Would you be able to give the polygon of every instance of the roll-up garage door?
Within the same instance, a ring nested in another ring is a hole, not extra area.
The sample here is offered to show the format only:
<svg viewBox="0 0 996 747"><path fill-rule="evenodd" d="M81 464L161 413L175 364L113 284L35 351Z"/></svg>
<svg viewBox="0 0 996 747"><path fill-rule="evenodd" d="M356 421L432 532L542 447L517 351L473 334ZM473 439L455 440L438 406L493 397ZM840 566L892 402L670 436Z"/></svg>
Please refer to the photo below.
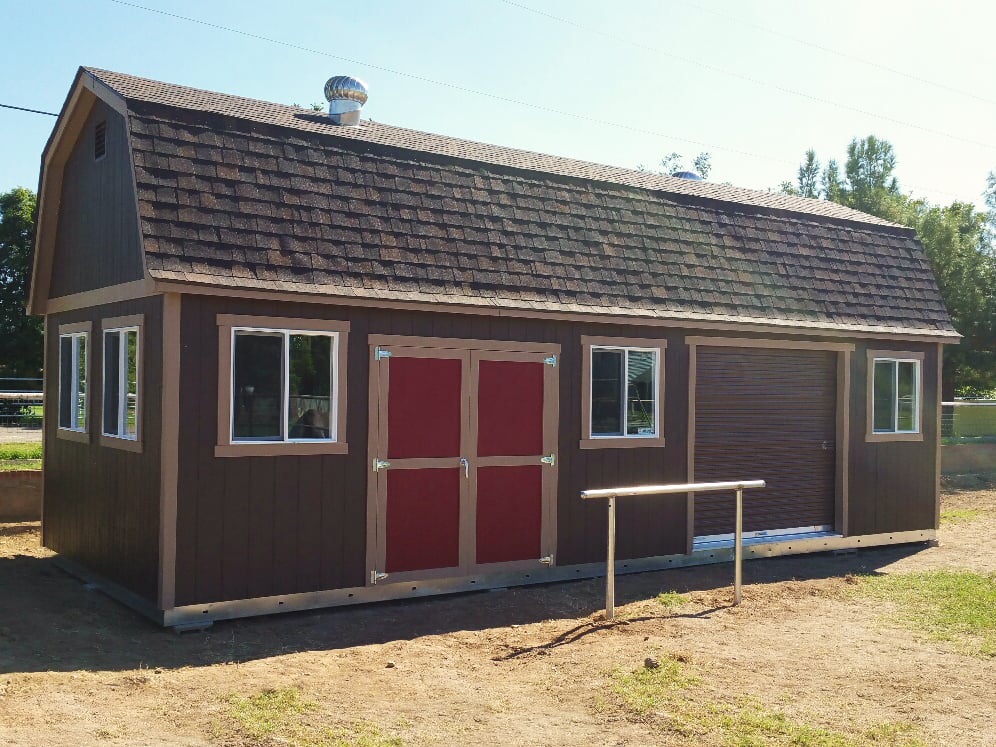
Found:
<svg viewBox="0 0 996 747"><path fill-rule="evenodd" d="M697 350L694 473L696 482L744 479L766 479L767 488L744 492L744 532L802 528L833 527L835 506L836 352L824 351L699 346ZM733 495L701 493L695 497L694 525L696 538L734 532Z"/></svg>

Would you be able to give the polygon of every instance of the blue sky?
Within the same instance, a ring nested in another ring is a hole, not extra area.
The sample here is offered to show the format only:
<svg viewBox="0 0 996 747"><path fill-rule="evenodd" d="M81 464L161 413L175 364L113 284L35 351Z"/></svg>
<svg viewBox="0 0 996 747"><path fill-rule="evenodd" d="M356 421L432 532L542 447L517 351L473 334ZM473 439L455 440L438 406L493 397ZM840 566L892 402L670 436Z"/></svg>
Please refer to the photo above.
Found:
<svg viewBox="0 0 996 747"><path fill-rule="evenodd" d="M285 0L281 3L221 0L133 0L137 4L296 44L322 53L291 48L170 17L109 0L30 2L0 1L5 31L1 54L0 102L57 112L80 63L265 100L305 104L322 100L324 80L342 72L364 78L371 90L364 116L396 125L627 167L654 164L673 150L691 157L702 150L712 153L712 180L765 189L792 178L806 148L815 147L821 159L842 158L849 139L873 133L894 143L901 187L938 203L958 199L979 203L987 172L996 168L996 49L990 43L996 7L985 2L868 2L800 3L787 0L632 0L610 3L581 0L381 0L353 1ZM0 109L0 191L18 185L36 188L40 152L54 122L53 118Z"/></svg>

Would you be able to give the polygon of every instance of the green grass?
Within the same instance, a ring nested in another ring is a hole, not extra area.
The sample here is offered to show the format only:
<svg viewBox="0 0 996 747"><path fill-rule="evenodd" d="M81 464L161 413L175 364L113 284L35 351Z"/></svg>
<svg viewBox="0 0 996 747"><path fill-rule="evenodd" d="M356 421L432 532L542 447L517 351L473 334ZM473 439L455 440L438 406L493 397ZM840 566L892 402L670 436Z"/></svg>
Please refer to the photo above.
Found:
<svg viewBox="0 0 996 747"><path fill-rule="evenodd" d="M978 509L949 509L941 511L940 518L941 525L948 525L965 523L973 521L986 513Z"/></svg>
<svg viewBox="0 0 996 747"><path fill-rule="evenodd" d="M966 571L937 570L925 572L862 577L857 592L896 603L898 620L911 629L932 639L955 642L965 653L996 658L996 573L982 574Z"/></svg>
<svg viewBox="0 0 996 747"><path fill-rule="evenodd" d="M0 444L0 461L26 459L40 460L42 457L42 443L8 443L6 444Z"/></svg>
<svg viewBox="0 0 996 747"><path fill-rule="evenodd" d="M689 602L689 596L672 591L659 593L656 598L657 602L664 607L669 609L681 606Z"/></svg>
<svg viewBox="0 0 996 747"><path fill-rule="evenodd" d="M266 690L250 696L233 695L228 700L228 717L235 725L242 741L249 740L255 743L272 743L288 745L292 747L402 747L401 738L384 735L376 725L361 721L332 727L326 726L315 702L303 698L296 688Z"/></svg>
<svg viewBox="0 0 996 747"><path fill-rule="evenodd" d="M655 669L643 667L631 672L619 670L613 673L613 691L621 698L627 709L639 715L645 715L669 703L676 692L684 689L699 680L686 672L684 666L674 658L669 656L660 656L659 667Z"/></svg>
<svg viewBox="0 0 996 747"><path fill-rule="evenodd" d="M26 470L37 471L41 470L42 466L42 459L21 459L23 460L0 461L0 472L6 472Z"/></svg>

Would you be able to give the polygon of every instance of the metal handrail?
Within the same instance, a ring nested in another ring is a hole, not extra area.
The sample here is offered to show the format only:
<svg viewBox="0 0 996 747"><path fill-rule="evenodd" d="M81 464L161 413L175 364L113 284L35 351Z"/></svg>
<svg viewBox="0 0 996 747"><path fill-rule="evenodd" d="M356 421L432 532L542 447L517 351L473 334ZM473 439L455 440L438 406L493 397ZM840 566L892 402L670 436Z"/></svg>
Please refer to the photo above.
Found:
<svg viewBox="0 0 996 747"><path fill-rule="evenodd" d="M748 480L740 481L658 485L586 490L581 492L581 498L586 500L604 498L608 499L608 540L606 586L606 620L614 618L615 564L615 502L618 497L645 495L654 495L724 491L732 490L736 492L736 508L734 542L735 567L734 582L734 605L740 605L742 598L741 590L742 582L742 495L744 489L763 488L766 484L764 480Z"/></svg>

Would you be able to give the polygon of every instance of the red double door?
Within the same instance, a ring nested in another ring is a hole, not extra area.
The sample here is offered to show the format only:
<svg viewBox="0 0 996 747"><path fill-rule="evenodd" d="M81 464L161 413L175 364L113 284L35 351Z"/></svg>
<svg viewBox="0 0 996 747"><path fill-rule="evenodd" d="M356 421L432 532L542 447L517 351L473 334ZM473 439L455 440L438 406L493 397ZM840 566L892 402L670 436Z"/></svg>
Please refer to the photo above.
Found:
<svg viewBox="0 0 996 747"><path fill-rule="evenodd" d="M368 542L368 562L371 582L468 575L484 571L513 570L554 563L555 529L557 410L557 349L516 351L512 343L498 343L507 349L496 350L456 347L466 341L393 341L371 347L371 479Z"/></svg>

